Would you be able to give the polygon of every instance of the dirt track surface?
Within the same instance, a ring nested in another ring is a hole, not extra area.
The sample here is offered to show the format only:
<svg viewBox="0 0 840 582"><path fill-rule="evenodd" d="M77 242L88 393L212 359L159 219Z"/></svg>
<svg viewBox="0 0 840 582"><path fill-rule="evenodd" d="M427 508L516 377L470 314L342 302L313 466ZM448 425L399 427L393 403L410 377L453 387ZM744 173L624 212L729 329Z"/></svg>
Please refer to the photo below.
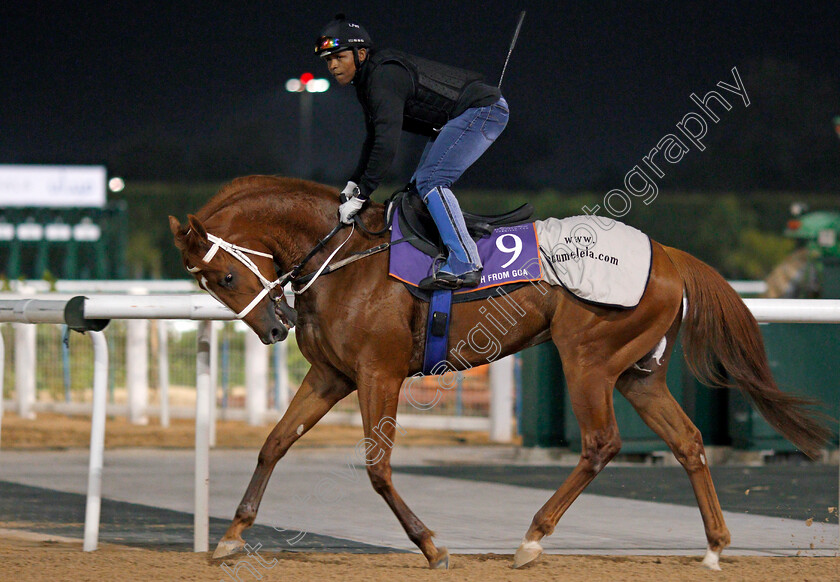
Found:
<svg viewBox="0 0 840 582"><path fill-rule="evenodd" d="M48 541L20 530L8 531L17 525L5 523L0 538L0 580L55 581L147 580L153 582L179 580L206 581L233 580L231 575L242 560L248 560L263 581L282 580L400 581L449 580L485 582L500 580L510 581L583 580L587 582L628 580L744 582L840 580L840 558L810 558L722 557L723 572L709 572L699 566L701 556L544 556L523 570L511 570L512 555L452 555L450 572L429 571L420 554L386 554L260 553L260 557L273 568L258 565L254 557L239 556L224 565L210 560L208 554L152 550L106 544L94 553L81 552L81 541ZM26 421L7 413L2 420L2 449L39 449L88 447L90 435L90 419L41 414L36 421ZM106 447L131 447L193 448L194 426L191 420L175 420L167 430L157 426L133 426L121 418L107 420ZM250 427L240 422L219 421L217 435L219 448L260 448L271 427ZM411 430L398 437L401 445L488 445L486 434ZM353 445L363 436L360 427L318 426L302 438L298 446ZM239 565L238 576L243 580L259 579Z"/></svg>
<svg viewBox="0 0 840 582"><path fill-rule="evenodd" d="M86 417L71 417L55 414L39 414L35 420L26 420L7 412L3 417L0 438L0 449L20 450L25 449L86 448L90 446L90 419ZM192 419L173 419L169 428L162 428L154 418L148 426L133 425L124 418L107 418L105 446L109 448L142 447L191 448L195 446L195 425ZM489 443L487 434L473 431L440 431L420 429L406 429L406 435L397 435L397 442L401 445L431 446L464 445L480 445ZM243 422L218 420L217 425L217 448L260 448L271 430L271 425L250 426ZM364 437L362 427L340 426L319 424L301 438L295 447L318 446L352 446Z"/></svg>
<svg viewBox="0 0 840 582"><path fill-rule="evenodd" d="M709 572L699 565L700 558L643 556L639 557L605 556L543 556L534 564L520 570L511 569L512 557L492 554L452 556L450 572L429 571L421 555L389 554L383 555L266 553L259 556L268 567L258 565L255 557L247 559L264 582L286 580L329 580L377 582L454 580L471 582L510 581L584 580L588 582L629 580L743 582L836 580L840 569L840 558L783 558L735 557L722 559L722 572ZM220 562L211 561L206 554L163 552L107 545L92 553L82 553L80 544L63 542L42 542L7 538L0 541L0 557L4 580L25 580L29 582L64 580L83 581L118 580L170 581L175 580L204 581L232 580ZM238 571L240 579L257 579L241 565ZM231 573L239 562L230 561L225 566Z"/></svg>

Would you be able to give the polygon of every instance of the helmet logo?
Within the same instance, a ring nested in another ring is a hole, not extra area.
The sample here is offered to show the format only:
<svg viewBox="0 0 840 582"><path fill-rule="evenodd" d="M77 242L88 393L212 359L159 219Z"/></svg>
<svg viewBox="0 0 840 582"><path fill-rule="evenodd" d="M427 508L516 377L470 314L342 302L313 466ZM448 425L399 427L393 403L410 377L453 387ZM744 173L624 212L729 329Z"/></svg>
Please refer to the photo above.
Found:
<svg viewBox="0 0 840 582"><path fill-rule="evenodd" d="M373 43L366 30L359 23L347 21L344 14L337 14L334 20L327 24L322 31L315 44L315 53L323 57L340 51L364 47L371 47Z"/></svg>

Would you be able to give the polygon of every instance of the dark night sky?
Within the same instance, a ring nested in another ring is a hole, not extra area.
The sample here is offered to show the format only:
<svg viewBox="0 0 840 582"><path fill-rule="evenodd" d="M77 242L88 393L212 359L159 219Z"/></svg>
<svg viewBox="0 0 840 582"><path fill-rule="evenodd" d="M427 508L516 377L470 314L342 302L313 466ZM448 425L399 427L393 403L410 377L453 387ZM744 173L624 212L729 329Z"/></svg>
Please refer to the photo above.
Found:
<svg viewBox="0 0 840 582"><path fill-rule="evenodd" d="M147 178L156 172L142 166L140 153L148 142L162 143L190 159L217 146L254 158L247 170L294 173L297 143L298 97L282 90L286 79L308 70L326 77L325 67L313 56L312 43L322 25L336 12L343 10L363 23L378 44L481 71L497 80L520 9L529 11L502 88L513 110L507 132L464 181L485 182L507 175L526 176L527 186L582 187L606 167L629 169L693 107L688 94L704 94L722 80L732 83L731 69L736 66L744 77L768 59L794 64L805 76L836 83L840 69L840 4L836 2L657 2L609 3L465 1L313 2L212 2L4 3L0 14L0 163L108 163L112 169ZM352 89L335 88L316 97L316 166L324 179L337 184L352 170L362 137L361 116ZM840 113L840 102L832 110L809 112L824 121L827 134L831 117ZM417 147L410 142L403 152L409 168ZM502 163L517 165L517 172L497 171ZM742 104L727 115L745 115ZM757 107L763 93L753 93Z"/></svg>

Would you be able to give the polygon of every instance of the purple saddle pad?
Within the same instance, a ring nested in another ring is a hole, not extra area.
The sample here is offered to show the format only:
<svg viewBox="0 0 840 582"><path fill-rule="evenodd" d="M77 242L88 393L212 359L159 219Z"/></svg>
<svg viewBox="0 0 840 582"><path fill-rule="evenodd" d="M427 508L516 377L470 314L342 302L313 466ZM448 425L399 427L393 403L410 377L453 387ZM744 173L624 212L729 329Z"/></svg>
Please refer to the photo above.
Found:
<svg viewBox="0 0 840 582"><path fill-rule="evenodd" d="M497 227L490 235L477 240L477 246L483 265L481 281L477 287L458 290L454 294L469 293L482 289L514 283L542 280L542 267L539 258L537 238L534 222L521 225ZM427 255L404 240L390 247L389 275L405 283L416 287L422 279L431 275L434 258ZM395 242L403 238L396 209L392 225L391 241Z"/></svg>

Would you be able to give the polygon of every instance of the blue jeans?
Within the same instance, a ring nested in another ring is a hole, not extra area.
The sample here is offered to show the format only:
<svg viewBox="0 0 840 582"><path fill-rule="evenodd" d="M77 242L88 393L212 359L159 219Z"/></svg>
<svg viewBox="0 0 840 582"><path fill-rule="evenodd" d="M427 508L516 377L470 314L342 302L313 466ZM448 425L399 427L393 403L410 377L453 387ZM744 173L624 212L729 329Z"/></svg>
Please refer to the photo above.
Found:
<svg viewBox="0 0 840 582"><path fill-rule="evenodd" d="M432 278L439 282L438 278L446 274L456 278L464 276L460 282L466 285L467 275L479 272L482 264L476 244L469 235L457 200L450 190L451 186L489 147L505 128L509 115L507 102L501 97L497 102L489 106L472 108L446 123L437 136L427 143L412 180L416 181L418 192L426 204L448 251L445 263L438 268ZM472 286L478 282L473 277Z"/></svg>
<svg viewBox="0 0 840 582"><path fill-rule="evenodd" d="M471 108L447 122L437 136L429 140L422 154L412 180L416 182L419 194L424 197L434 187L451 188L452 184L483 154L501 133L508 122L509 112L507 101L503 97L490 106Z"/></svg>

